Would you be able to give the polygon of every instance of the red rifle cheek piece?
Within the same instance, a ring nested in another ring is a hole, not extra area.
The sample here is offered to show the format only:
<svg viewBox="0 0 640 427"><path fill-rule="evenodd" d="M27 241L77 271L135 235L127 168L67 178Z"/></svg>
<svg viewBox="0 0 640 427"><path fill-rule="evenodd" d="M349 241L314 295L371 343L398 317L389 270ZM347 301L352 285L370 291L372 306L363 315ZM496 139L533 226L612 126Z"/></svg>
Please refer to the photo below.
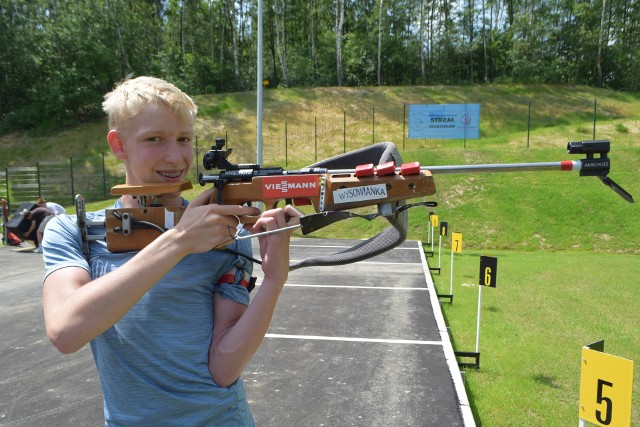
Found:
<svg viewBox="0 0 640 427"><path fill-rule="evenodd" d="M375 168L372 162L368 164L360 165L355 168L355 176L358 177L368 177L373 176L375 172Z"/></svg>
<svg viewBox="0 0 640 427"><path fill-rule="evenodd" d="M395 173L396 167L394 162L390 161L391 162L387 162L380 165L376 168L376 174L379 176L385 176L394 175Z"/></svg>
<svg viewBox="0 0 640 427"><path fill-rule="evenodd" d="M406 163L401 165L401 175L405 176L410 175L418 175L420 172L420 163L418 162L413 162L409 163Z"/></svg>

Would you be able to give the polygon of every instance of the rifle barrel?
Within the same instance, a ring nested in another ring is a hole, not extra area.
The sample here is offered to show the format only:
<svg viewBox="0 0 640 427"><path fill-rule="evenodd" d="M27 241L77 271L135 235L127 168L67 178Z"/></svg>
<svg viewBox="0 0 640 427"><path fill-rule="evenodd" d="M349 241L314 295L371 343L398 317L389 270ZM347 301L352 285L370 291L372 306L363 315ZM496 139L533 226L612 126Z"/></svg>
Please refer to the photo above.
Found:
<svg viewBox="0 0 640 427"><path fill-rule="evenodd" d="M425 166L421 166L420 170L432 172L431 174L477 173L534 171L580 171L582 162L578 161L566 160L568 161L549 162L527 163L486 164L464 165ZM341 174L354 173L355 169L332 169L326 172L333 174ZM396 167L396 172L398 173L402 170Z"/></svg>
<svg viewBox="0 0 640 427"><path fill-rule="evenodd" d="M559 162L518 163L496 164L462 165L452 166L443 166L421 167L421 170L427 170L434 174L469 173L492 172L508 172L531 171L579 171L581 167L580 161L561 161Z"/></svg>

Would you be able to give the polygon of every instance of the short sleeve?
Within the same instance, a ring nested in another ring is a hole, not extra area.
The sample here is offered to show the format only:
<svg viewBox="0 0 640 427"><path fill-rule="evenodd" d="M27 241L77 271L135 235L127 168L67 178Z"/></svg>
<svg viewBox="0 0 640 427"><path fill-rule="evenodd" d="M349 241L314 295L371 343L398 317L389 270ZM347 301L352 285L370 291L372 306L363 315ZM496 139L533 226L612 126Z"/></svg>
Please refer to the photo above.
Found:
<svg viewBox="0 0 640 427"><path fill-rule="evenodd" d="M251 276L253 271L253 263L246 258L237 255L234 262L231 272L222 276L214 286L214 293L218 293L222 298L234 301L247 306L249 305L250 299L249 293L253 285L253 280ZM232 248L234 251L251 256L252 252L250 243L246 240L235 242Z"/></svg>
<svg viewBox="0 0 640 427"><path fill-rule="evenodd" d="M89 265L82 252L82 239L80 231L73 220L69 215L64 214L53 217L49 222L45 231L42 244L43 250L43 258L45 266L45 278L53 272L59 269L67 267L77 267L85 270L91 272Z"/></svg>

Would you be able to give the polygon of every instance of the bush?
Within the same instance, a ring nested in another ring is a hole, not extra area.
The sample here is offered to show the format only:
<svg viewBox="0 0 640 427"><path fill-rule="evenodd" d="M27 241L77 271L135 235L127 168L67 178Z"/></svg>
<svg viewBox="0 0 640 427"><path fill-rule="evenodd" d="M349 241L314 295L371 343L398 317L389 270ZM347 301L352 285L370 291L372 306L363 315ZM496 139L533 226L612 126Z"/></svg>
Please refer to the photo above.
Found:
<svg viewBox="0 0 640 427"><path fill-rule="evenodd" d="M617 123L615 126L615 131L619 133L628 133L629 131L629 130L626 126L621 123Z"/></svg>

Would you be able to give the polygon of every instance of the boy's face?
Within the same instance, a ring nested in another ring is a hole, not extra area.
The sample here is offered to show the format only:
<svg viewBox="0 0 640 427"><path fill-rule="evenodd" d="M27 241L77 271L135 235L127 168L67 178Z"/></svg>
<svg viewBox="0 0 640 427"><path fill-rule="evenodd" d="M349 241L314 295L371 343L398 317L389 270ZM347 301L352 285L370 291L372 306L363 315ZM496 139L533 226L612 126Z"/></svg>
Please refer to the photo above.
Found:
<svg viewBox="0 0 640 427"><path fill-rule="evenodd" d="M179 119L169 108L163 105L156 106L149 105L127 124L125 129L109 132L108 138L111 149L117 157L124 161L126 169L126 183L130 185L150 183L169 182L183 182L186 178L194 158L192 144L194 133L192 125Z"/></svg>

